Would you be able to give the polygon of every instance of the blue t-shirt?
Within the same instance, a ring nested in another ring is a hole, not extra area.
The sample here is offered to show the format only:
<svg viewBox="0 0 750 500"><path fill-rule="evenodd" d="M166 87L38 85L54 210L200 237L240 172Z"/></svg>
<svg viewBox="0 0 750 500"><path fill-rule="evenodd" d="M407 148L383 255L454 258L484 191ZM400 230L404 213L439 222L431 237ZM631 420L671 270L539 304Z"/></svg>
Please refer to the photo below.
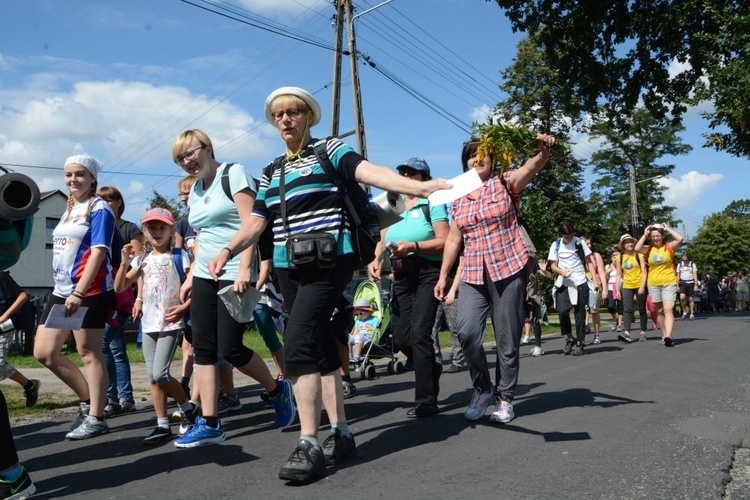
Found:
<svg viewBox="0 0 750 500"><path fill-rule="evenodd" d="M203 178L199 180L192 186L188 202L190 209L188 222L198 234L197 239L199 248L193 275L200 278L212 279L208 271L207 264L212 259L231 241L240 228L241 220L236 206L233 200L227 197L221 185L221 175L228 164L222 163L217 170L216 175L210 187L204 188ZM234 164L229 173L230 192L234 195L245 188L256 193L255 183L241 164ZM236 258L227 262L224 268L225 273L221 279L234 280L238 275L240 258Z"/></svg>
<svg viewBox="0 0 750 500"><path fill-rule="evenodd" d="M386 242L395 241L393 242L404 241L421 242L431 240L435 238L432 222L447 221L448 219L447 212L444 205L430 206L429 210L431 222L427 220L422 206L429 205L428 199L420 199L411 209L404 212L402 220L388 227L385 239ZM430 261L442 261L442 254L428 254L411 252Z"/></svg>

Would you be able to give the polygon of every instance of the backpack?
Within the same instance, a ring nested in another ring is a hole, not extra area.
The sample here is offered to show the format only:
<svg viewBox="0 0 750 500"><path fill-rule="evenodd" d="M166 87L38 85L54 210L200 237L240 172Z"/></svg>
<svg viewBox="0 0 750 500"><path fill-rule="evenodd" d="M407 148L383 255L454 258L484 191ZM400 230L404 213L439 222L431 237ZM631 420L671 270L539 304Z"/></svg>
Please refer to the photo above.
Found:
<svg viewBox="0 0 750 500"><path fill-rule="evenodd" d="M116 226L112 239L111 248L111 264L114 269L118 269L121 265L122 260L121 256L121 252L123 248L125 243L119 230Z"/></svg>
<svg viewBox="0 0 750 500"><path fill-rule="evenodd" d="M377 205L371 201L370 197L355 179L343 179L330 161L327 149L327 143L330 138L318 140L312 147L316 158L331 182L337 187L339 196L343 202L351 227L351 240L354 251L354 265L358 268L366 265L376 259L375 249L380 240L380 228ZM285 158L281 156L274 161L265 171L265 175L270 179L274 170L282 165Z"/></svg>
<svg viewBox="0 0 750 500"><path fill-rule="evenodd" d="M259 237L257 245L262 260L269 258L273 255L273 231L272 224L268 222L264 231ZM231 191L229 176L230 168L236 163L229 163L223 170L221 178L221 183L222 189L225 194L230 200L234 201ZM256 188L260 185L260 181L254 177L253 180L256 184Z"/></svg>
<svg viewBox="0 0 750 500"><path fill-rule="evenodd" d="M182 263L182 253L183 249L179 248L171 248L171 252L174 266L177 271L181 283L185 282L186 276L185 270ZM150 254L151 252L145 254L141 263L142 264Z"/></svg>
<svg viewBox="0 0 750 500"><path fill-rule="evenodd" d="M583 264L585 264L585 256L580 237L574 237L575 245L576 252ZM563 238L557 238L555 249L559 260L559 249L562 239Z"/></svg>
<svg viewBox="0 0 750 500"><path fill-rule="evenodd" d="M639 252L634 252L635 257L638 265L640 268L641 264L640 258L639 256ZM620 264L620 268L622 269L623 260L624 254L623 252L620 252L620 260L619 258Z"/></svg>

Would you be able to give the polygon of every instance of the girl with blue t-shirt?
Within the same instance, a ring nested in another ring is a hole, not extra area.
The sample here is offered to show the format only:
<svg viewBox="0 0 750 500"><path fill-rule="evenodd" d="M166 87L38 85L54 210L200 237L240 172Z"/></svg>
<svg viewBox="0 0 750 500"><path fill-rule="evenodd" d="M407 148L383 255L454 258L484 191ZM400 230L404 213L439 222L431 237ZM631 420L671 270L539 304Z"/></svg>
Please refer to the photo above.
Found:
<svg viewBox="0 0 750 500"><path fill-rule="evenodd" d="M173 254L172 243L175 230L173 216L169 210L159 207L147 210L141 221L144 233L154 250L137 256L135 247L130 243L123 245L121 267L128 272L118 272L115 278L115 291L119 292L133 285L139 278L143 278L143 315L141 321L143 335L142 346L150 384L151 396L157 418L157 426L143 441L143 445L154 445L169 441L174 437L169 428L169 419L167 415L167 394L174 398L188 423L194 424L198 413L197 407L189 401L180 382L170 376L171 362L177 346L179 334L183 326L183 317L188 311L191 301L180 302L181 275L191 266L187 252L181 249ZM181 274L177 265L184 269Z"/></svg>
<svg viewBox="0 0 750 500"><path fill-rule="evenodd" d="M111 244L115 228L115 215L106 201L96 195L98 173L102 170L102 164L91 156L82 154L69 157L64 166L65 183L69 191L67 208L60 222L53 232L53 264L55 285L50 299L45 306L35 338L34 356L72 389L80 399L79 412L66 438L70 440L88 439L109 432L103 413L106 398L107 374L102 352L102 339L109 309L114 297L112 271L110 260ZM72 362L61 354L61 348L70 333L68 329L47 328L46 324L52 308L57 305L63 306L66 316L74 315L82 307L87 308L79 329L73 331L77 349L85 367L87 380Z"/></svg>

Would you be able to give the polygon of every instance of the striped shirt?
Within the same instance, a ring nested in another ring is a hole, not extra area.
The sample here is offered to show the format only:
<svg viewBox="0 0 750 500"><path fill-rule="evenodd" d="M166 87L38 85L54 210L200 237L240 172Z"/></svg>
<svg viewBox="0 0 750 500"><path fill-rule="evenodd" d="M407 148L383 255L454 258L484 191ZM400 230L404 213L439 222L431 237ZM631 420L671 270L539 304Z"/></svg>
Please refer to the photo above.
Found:
<svg viewBox="0 0 750 500"><path fill-rule="evenodd" d="M474 198L469 194L453 202L450 208L451 217L462 233L465 246L461 280L471 284L484 284L484 273L485 267L492 282L497 282L515 275L523 269L529 257L519 229L513 199L499 177L494 175L485 182L479 198ZM510 176L509 171L505 176L506 182Z"/></svg>
<svg viewBox="0 0 750 500"><path fill-rule="evenodd" d="M300 159L293 160L289 163L282 159L285 175L285 197L288 228L285 228L281 215L281 207L279 191L279 183L281 168L275 168L269 179L267 169L264 172L252 214L265 219L273 219L274 249L274 265L279 268L289 268L286 252L286 241L289 236L305 233L313 233L326 232L334 235L338 245L338 255L353 253L350 232L350 225L342 200L338 194L336 187L319 164L312 147L318 141L314 138L307 146ZM348 145L335 138L327 142L328 155L334 167L344 179L354 176L356 168L363 158Z"/></svg>

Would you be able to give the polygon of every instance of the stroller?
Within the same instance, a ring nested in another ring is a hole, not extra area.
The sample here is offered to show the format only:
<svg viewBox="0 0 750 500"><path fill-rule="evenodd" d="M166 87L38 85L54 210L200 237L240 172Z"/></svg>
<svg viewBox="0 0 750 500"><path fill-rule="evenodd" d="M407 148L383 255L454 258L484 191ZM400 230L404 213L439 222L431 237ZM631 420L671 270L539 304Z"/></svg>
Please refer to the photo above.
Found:
<svg viewBox="0 0 750 500"><path fill-rule="evenodd" d="M394 357L393 336L391 329L391 317L389 305L389 291L381 291L377 284L369 280L365 280L359 284L354 295L353 303L360 299L365 299L372 305L373 311L372 315L378 318L379 322L377 330L370 340L363 345L363 356L359 365L354 367L359 371L362 379L373 380L376 375L376 369L372 359L378 359L391 358L386 367L388 374L403 373L403 362Z"/></svg>

